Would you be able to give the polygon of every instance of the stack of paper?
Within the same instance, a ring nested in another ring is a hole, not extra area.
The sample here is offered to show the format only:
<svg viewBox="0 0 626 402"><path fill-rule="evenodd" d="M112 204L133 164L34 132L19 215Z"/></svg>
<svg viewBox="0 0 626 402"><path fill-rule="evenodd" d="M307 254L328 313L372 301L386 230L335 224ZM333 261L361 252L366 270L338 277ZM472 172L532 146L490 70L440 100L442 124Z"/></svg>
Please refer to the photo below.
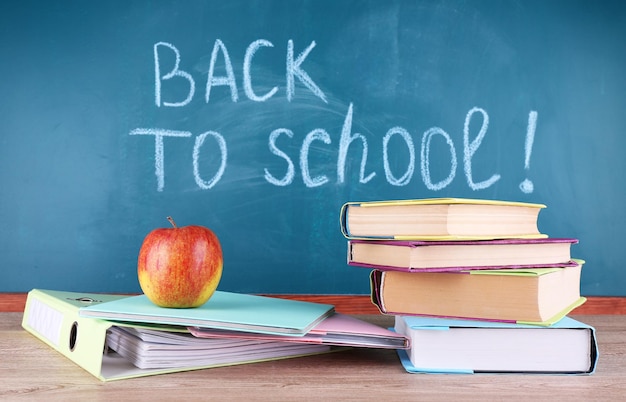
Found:
<svg viewBox="0 0 626 402"><path fill-rule="evenodd" d="M198 367L212 365L227 365L287 357L306 355L330 351L330 346L312 344L240 339L233 338L207 339L197 338L188 333L179 333L157 330L129 327L113 326L107 334L107 347L115 351L141 369L160 369Z"/></svg>
<svg viewBox="0 0 626 402"><path fill-rule="evenodd" d="M193 309L171 309L155 306L144 295L125 297L117 295L89 294L33 289L28 295L22 324L24 328L95 376L104 381L189 370L297 357L334 351L341 347L407 348L409 342L406 336L335 312L332 305L218 291L204 306Z"/></svg>

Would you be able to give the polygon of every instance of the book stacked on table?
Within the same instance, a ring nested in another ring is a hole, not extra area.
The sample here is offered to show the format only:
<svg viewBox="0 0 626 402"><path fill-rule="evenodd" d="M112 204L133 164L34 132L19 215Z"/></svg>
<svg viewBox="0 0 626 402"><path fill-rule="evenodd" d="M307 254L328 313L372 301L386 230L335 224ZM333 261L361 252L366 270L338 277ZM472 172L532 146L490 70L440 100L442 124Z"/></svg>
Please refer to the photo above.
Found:
<svg viewBox="0 0 626 402"><path fill-rule="evenodd" d="M592 373L597 359L597 348L594 329L567 316L571 311L586 301L580 294L581 271L584 261L571 258L571 247L578 240L569 238L550 238L538 230L538 215L546 205L516 202L453 198L347 203L341 208L341 230L348 239L348 265L371 269L370 280L372 301L382 313L396 316L395 330L408 336L412 340L409 352L400 351L401 360L409 372L453 372Z"/></svg>

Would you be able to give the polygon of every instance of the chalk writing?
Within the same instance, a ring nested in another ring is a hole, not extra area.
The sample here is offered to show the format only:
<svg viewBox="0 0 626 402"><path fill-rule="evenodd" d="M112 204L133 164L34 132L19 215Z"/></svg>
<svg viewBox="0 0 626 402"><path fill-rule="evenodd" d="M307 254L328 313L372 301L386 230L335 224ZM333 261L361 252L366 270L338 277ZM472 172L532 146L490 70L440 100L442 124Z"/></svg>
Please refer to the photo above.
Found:
<svg viewBox="0 0 626 402"><path fill-rule="evenodd" d="M218 133L213 131L208 131L196 137L193 152L193 168L195 183L202 189L210 189L220 180L226 168L227 162L227 147L225 139ZM199 160L200 148L203 146L205 139L209 136L213 137L216 141L220 150L220 165L215 175L208 181L203 180L200 174Z"/></svg>
<svg viewBox="0 0 626 402"><path fill-rule="evenodd" d="M157 107L163 106L176 107L181 107L187 105L191 100L195 92L195 81L189 73L179 70L180 58L180 54L177 48L171 44L164 42L159 42L154 45L153 53L154 51L155 69L155 103ZM161 97L161 82L172 79L175 77L181 77L186 80L189 85L188 95L183 101L177 102L162 102ZM159 47L166 47L172 50L175 54L175 63L171 70L166 75L161 75L161 71L159 57Z"/></svg>
<svg viewBox="0 0 626 402"><path fill-rule="evenodd" d="M253 89L251 72L252 58L260 47L275 47L272 43L266 40L260 39L259 40L252 42L246 51L244 58L243 71L243 85L246 96L250 99L257 102L263 102L270 98L278 91L278 87L274 86L270 91L261 96L256 94Z"/></svg>
<svg viewBox="0 0 626 402"><path fill-rule="evenodd" d="M296 77L312 92L319 97L326 103L327 103L326 97L319 87L314 82L308 74L301 67L301 65L310 52L315 46L314 40L302 53L301 52L295 60L293 58L293 40L288 41L286 77L287 79L287 99L291 100L295 92L294 79Z"/></svg>
<svg viewBox="0 0 626 402"><path fill-rule="evenodd" d="M234 72L228 51L227 49L221 40L217 39L215 42L211 55L210 64L207 79L205 95L205 101L208 103L210 99L210 94L212 86L229 86L231 94L231 99L233 102L237 102L238 96ZM215 76L214 71L216 62L217 62L218 53L221 53L224 60L224 67L226 72L226 76Z"/></svg>
<svg viewBox="0 0 626 402"><path fill-rule="evenodd" d="M293 163L287 154L285 153L276 146L276 141L281 134L285 134L292 139L294 135L292 131L287 129L276 129L270 134L269 141L269 146L271 153L284 159L287 163L287 171L282 179L276 179L267 168L264 168L266 181L277 186L286 186L292 183L295 175L295 168Z"/></svg>
<svg viewBox="0 0 626 402"><path fill-rule="evenodd" d="M527 132L525 144L525 152L524 167L527 172L530 166L530 159L532 151L536 127L537 119L537 112L532 110L529 114ZM534 189L533 182L526 178L520 185L521 191L525 193L532 193Z"/></svg>
<svg viewBox="0 0 626 402"><path fill-rule="evenodd" d="M464 168L467 181L468 184L472 190L481 190L489 187L500 179L500 175L496 174L493 175L488 179L479 183L474 182L472 174L472 158L480 146L487 131L489 123L489 117L486 111L480 108L474 107L467 113L464 126L464 134L463 138L464 146ZM472 118L475 113L480 113L483 117L481 128L477 136L470 143L469 138L469 125Z"/></svg>
<svg viewBox="0 0 626 402"><path fill-rule="evenodd" d="M383 138L383 160L385 175L386 178L389 183L396 186L402 186L408 184L412 177L415 165L415 153L412 139L408 131L401 127L395 127L390 129ZM392 174L389 162L389 154L388 143L392 136L398 134L404 141L406 143L410 158L406 173L398 179Z"/></svg>
<svg viewBox="0 0 626 402"><path fill-rule="evenodd" d="M158 42L153 46L154 60L155 88L155 103L157 107L182 107L188 105L193 99L195 92L196 82L192 75L180 68L181 57L178 48L171 43L163 42ZM230 96L233 103L237 102L239 98L236 78L228 49L222 40L216 38L211 54L205 89L205 102L209 103L212 88L216 86L227 86L230 90ZM286 54L285 70L286 84L286 97L289 102L293 99L295 92L295 82L296 78L308 89L327 104L326 97L324 93L305 70L302 65L310 53L317 44L313 41L294 59L294 45L293 40L288 40ZM253 89L251 69L253 59L257 51L262 47L273 48L274 46L269 40L259 39L252 42L245 51L243 66L243 86L246 97L252 101L263 102L275 95L278 91L278 87L274 87L262 96L257 95ZM183 78L188 85L187 95L183 100L175 102L168 102L162 101L163 81L168 81L175 78ZM175 56L174 65L167 69L162 66L161 50L170 50ZM222 76L216 75L215 68L220 58L226 73ZM163 75L162 71L169 71Z"/></svg>
<svg viewBox="0 0 626 402"><path fill-rule="evenodd" d="M155 174L157 178L157 191L163 191L165 183L164 156L164 148L163 137L191 137L192 133L185 131L178 131L161 129L147 128L138 128L131 131L129 135L153 135L155 138Z"/></svg>
<svg viewBox="0 0 626 402"><path fill-rule="evenodd" d="M309 188L320 187L332 182L343 185L346 181L347 161L351 161L356 154L360 154L358 182L363 185L371 182L377 175L376 163L381 160L384 178L390 186L406 186L412 182L416 165L416 146L411 132L400 126L394 126L385 133L379 143L382 154L372 160L367 136L353 132L354 106L350 101L337 141L333 133L322 127L315 128L306 133L297 133L286 127L275 128L268 135L268 151L284 163L284 171L276 165L262 167L263 177L268 184L283 187L293 184L299 167L302 183ZM192 75L181 68L181 55L176 46L167 42L158 42L153 45L155 84L155 106L160 107L184 107L193 101L197 82ZM435 126L426 130L421 136L419 147L421 181L429 191L438 191L452 184L457 172L457 150L452 136L441 127ZM227 169L228 155L227 141L222 133L210 130L196 136L191 156L193 177L199 189L208 190L217 185ZM467 184L474 191L489 188L501 179L501 175L495 172L489 177L478 182L475 178L472 167L473 159L487 135L489 124L489 116L486 110L475 106L466 113L462 138L463 170ZM307 72L304 67L305 62L316 46L315 40L295 57L294 42L290 38L287 42L285 61L285 97L288 103L294 100L296 79L309 91L327 105L328 101L325 94ZM213 45L206 80L204 101L209 104L212 87L223 86L229 88L231 101L236 104L239 99L236 76L228 49L222 40L216 39ZM244 53L242 71L243 92L248 100L260 103L268 101L280 91L280 86L275 86L261 94L255 91L252 65L258 51L270 51L275 48L273 43L262 38L250 43ZM155 128L138 128L131 131L130 135L154 135L154 164L158 191L164 191L166 174L164 165L165 151L164 137L193 137L192 132ZM313 149L326 149L332 154L336 142L337 159L335 177L325 174L311 175L310 154ZM211 175L200 166L200 155L209 137L217 143L220 161L217 170ZM528 172L537 122L538 113L532 110L529 114L525 143L525 158L524 169ZM408 159L405 169L392 164L394 153L389 145L394 137L395 151L406 147ZM291 145L302 138L296 163L277 143L282 137ZM431 151L434 143L443 141L450 156L440 156L434 160ZM431 166L450 167L446 177L434 182L431 172ZM164 95L165 84L180 96L181 85L184 90L182 99L171 99ZM533 193L533 183L527 178L519 186L523 193ZM471 122L480 119L480 128L476 134L470 132ZM224 75L216 75L218 65ZM167 57L162 57L166 52L172 53Z"/></svg>
<svg viewBox="0 0 626 402"><path fill-rule="evenodd" d="M371 173L365 178L365 171L368 154L368 148L367 139L362 134L356 133L352 134L353 103L350 103L342 128L339 149L339 153L337 163L337 182L341 184L345 182L345 166L349 147L354 140L359 140L362 146L362 155L359 174L359 183L363 184L368 182L376 175L375 171Z"/></svg>
<svg viewBox="0 0 626 402"><path fill-rule="evenodd" d="M326 144L331 144L331 140L329 135L324 129L315 129L308 133L301 147L300 158L300 165L304 184L308 187L317 187L323 185L329 181L328 177L324 175L320 175L313 178L310 177L308 161L308 156L310 145L313 141L319 140Z"/></svg>
<svg viewBox="0 0 626 402"><path fill-rule="evenodd" d="M456 151L452 140L448 133L438 127L432 127L425 132L422 138L421 153L421 167L422 179L427 188L434 191L442 189L451 183L455 176L457 167ZM439 135L443 137L449 147L451 159L450 158L451 165L448 177L437 183L432 183L430 172L431 159L430 156L431 142L435 135Z"/></svg>

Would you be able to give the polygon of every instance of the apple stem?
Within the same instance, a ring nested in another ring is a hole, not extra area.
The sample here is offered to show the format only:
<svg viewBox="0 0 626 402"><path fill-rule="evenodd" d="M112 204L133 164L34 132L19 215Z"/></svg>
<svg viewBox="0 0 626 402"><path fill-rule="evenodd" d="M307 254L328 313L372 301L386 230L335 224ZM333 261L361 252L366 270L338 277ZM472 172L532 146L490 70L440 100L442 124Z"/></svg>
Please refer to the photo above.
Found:
<svg viewBox="0 0 626 402"><path fill-rule="evenodd" d="M168 216L167 219L172 225L175 228L177 228L177 226L175 222L171 216Z"/></svg>

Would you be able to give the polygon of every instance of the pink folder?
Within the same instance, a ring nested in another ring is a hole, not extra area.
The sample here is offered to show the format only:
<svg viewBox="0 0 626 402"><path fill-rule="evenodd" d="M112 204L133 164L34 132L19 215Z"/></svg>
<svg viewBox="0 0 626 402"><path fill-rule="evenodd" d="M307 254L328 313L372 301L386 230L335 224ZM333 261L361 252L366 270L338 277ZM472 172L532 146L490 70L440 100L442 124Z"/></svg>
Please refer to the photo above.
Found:
<svg viewBox="0 0 626 402"><path fill-rule="evenodd" d="M405 349L409 347L408 338L395 332L347 315L336 313L325 319L303 336L276 335L252 333L247 332L194 327L188 329L194 336L202 338L233 338L263 340L273 340L289 342L310 343L340 346L361 347L392 349Z"/></svg>

